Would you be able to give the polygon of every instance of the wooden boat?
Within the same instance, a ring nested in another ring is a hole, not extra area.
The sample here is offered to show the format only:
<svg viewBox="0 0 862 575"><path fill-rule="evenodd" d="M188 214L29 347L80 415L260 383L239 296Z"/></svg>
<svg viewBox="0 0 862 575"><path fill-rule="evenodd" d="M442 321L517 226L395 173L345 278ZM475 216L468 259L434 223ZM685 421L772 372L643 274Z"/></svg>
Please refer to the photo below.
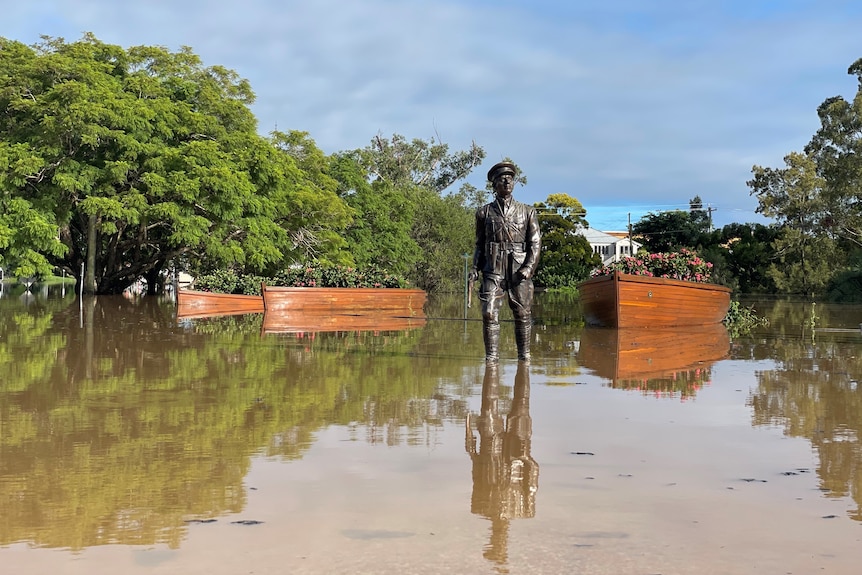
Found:
<svg viewBox="0 0 862 575"><path fill-rule="evenodd" d="M262 289L265 312L295 313L300 311L327 312L334 314L366 314L372 311L381 315L408 317L422 314L427 297L426 291L418 289L384 288L345 288L289 287L270 286L264 285Z"/></svg>
<svg viewBox="0 0 862 575"><path fill-rule="evenodd" d="M615 328L694 326L720 323L726 316L730 303L730 288L713 284L627 274L615 272L613 274L594 277L578 285L581 307L587 324Z"/></svg>
<svg viewBox="0 0 862 575"><path fill-rule="evenodd" d="M179 289L177 293L177 317L181 319L188 319L250 313L259 313L264 311L264 304L262 296L237 294L229 294L183 289Z"/></svg>
<svg viewBox="0 0 862 575"><path fill-rule="evenodd" d="M588 327L582 332L578 352L578 360L580 364L594 371L598 376L617 382L628 380L641 380L670 378L682 371L702 369L728 356L730 351L730 338L725 326L719 322L703 326L675 328L610 328Z"/></svg>
<svg viewBox="0 0 862 575"><path fill-rule="evenodd" d="M410 316L394 316L383 313L373 312L358 314L334 314L324 310L307 310L274 312L267 310L264 314L262 329L262 334L293 333L344 332L371 331L377 332L390 331L402 331L425 326L426 318L423 312Z"/></svg>

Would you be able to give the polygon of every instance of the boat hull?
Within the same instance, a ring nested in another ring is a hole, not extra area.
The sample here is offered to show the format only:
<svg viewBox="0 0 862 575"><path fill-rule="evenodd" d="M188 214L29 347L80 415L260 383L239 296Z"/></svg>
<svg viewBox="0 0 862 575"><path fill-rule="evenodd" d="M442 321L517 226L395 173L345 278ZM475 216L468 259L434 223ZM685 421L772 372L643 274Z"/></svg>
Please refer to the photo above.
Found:
<svg viewBox="0 0 862 575"><path fill-rule="evenodd" d="M720 323L726 316L730 303L731 289L714 284L684 281L627 274L617 272L611 275L597 276L578 285L580 303L586 323L590 325L617 328L668 327L706 325Z"/></svg>
<svg viewBox="0 0 862 575"><path fill-rule="evenodd" d="M259 313L264 311L264 302L261 296L237 294L227 294L181 289L177 291L177 317L183 319L201 318L225 315L233 315L249 313Z"/></svg>
<svg viewBox="0 0 862 575"><path fill-rule="evenodd" d="M424 290L416 289L386 288L316 288L264 286L262 291L264 306L267 313L287 313L306 312L340 314L366 314L373 313L383 316L413 317L423 314L427 295Z"/></svg>

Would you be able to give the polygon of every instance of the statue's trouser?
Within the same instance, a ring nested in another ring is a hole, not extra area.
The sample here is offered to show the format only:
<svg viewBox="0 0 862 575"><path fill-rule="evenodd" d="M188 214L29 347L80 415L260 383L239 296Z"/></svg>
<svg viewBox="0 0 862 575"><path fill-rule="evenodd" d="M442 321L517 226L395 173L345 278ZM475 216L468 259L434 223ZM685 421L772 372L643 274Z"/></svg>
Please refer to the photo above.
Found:
<svg viewBox="0 0 862 575"><path fill-rule="evenodd" d="M518 357L519 361L530 361L531 357L530 347L531 341L531 333L532 321L530 317L526 319L515 319L515 335Z"/></svg>
<svg viewBox="0 0 862 575"><path fill-rule="evenodd" d="M484 321L483 330L483 335L485 350L485 358L487 362L497 362L499 359L499 348L500 328L499 321L494 322L490 321Z"/></svg>
<svg viewBox="0 0 862 575"><path fill-rule="evenodd" d="M506 294L515 320L515 336L519 361L529 361L531 356L530 351L532 319L531 314L531 306L534 290L532 280L523 280L517 284L511 285L500 276L489 274L484 276L480 296L482 302L483 324L483 336L485 347L486 362L495 362L499 361L499 343L500 335L499 312Z"/></svg>

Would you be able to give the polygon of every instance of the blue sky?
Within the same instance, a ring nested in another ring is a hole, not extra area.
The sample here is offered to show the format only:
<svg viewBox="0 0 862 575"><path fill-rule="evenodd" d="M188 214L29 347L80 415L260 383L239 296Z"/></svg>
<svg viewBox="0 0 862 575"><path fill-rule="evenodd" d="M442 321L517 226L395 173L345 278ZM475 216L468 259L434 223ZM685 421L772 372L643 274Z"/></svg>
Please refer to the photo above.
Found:
<svg viewBox="0 0 862 575"><path fill-rule="evenodd" d="M457 150L474 141L485 148L488 160L468 181L483 187L486 168L507 155L521 165L529 184L514 193L523 202L543 201L550 193L566 193L581 200L595 229L622 229L648 211L684 209L696 194L714 210L714 223L763 222L746 185L753 165L780 167L787 152L801 150L818 128L816 107L829 96L853 97L858 85L846 69L862 55L862 3L836 0L665 0L558 0L246 0L241 2L210 0L32 0L3 4L0 36L33 44L41 34L75 40L90 31L103 41L123 45L189 46L209 65L225 65L249 80L257 94L254 110L261 131L305 129L326 153L363 147L377 134L441 139Z"/></svg>

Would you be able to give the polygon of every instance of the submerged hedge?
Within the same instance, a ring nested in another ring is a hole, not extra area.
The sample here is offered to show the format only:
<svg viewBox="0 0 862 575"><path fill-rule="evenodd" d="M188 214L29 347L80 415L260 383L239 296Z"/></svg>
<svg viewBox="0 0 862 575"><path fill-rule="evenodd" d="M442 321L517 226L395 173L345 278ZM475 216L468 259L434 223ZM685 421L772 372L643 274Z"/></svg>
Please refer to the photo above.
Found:
<svg viewBox="0 0 862 575"><path fill-rule="evenodd" d="M198 276L193 283L194 289L219 293L259 295L262 282L268 285L292 287L403 288L409 287L409 283L405 278L392 274L377 266L368 266L362 269L346 266L310 264L290 268L270 277L247 274L238 274L229 270L220 270Z"/></svg>

